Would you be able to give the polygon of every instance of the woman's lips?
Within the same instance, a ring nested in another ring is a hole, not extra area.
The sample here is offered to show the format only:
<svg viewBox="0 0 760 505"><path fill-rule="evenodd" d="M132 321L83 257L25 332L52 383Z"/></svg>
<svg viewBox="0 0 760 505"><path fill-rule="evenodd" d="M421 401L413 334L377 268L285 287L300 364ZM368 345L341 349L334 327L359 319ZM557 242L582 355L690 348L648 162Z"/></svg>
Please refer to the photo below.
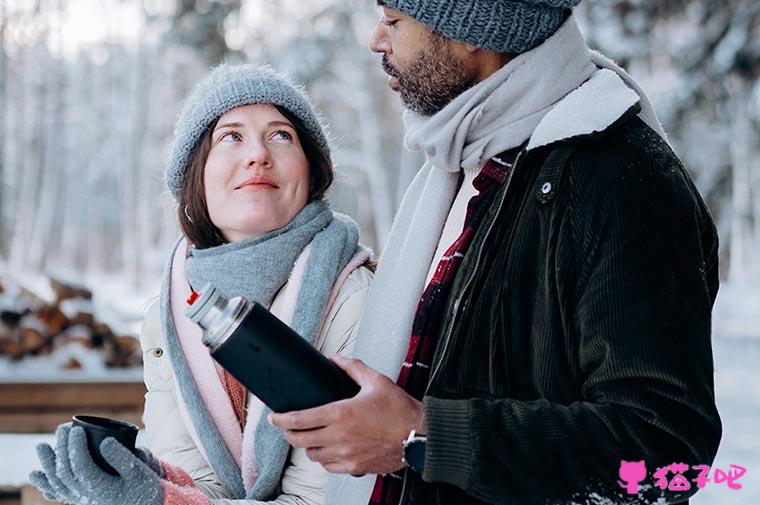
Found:
<svg viewBox="0 0 760 505"><path fill-rule="evenodd" d="M238 185L235 189L249 188L260 189L275 189L280 188L276 184L267 178L263 177L253 177L243 182L242 184Z"/></svg>

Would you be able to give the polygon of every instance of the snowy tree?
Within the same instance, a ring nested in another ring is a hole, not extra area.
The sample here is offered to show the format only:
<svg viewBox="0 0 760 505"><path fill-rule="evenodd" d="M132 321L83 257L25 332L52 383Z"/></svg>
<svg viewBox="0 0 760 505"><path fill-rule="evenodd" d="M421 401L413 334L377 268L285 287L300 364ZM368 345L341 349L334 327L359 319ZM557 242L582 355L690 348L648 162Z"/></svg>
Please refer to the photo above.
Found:
<svg viewBox="0 0 760 505"><path fill-rule="evenodd" d="M589 40L629 69L651 95L676 149L694 175L698 187L707 200L718 222L722 238L722 258L730 267L729 278L737 281L745 277L760 279L760 256L751 253L760 245L760 190L757 182L760 175L760 116L752 98L757 89L760 76L760 3L753 0L680 0L668 2L648 2L641 0L606 0L581 4L580 14Z"/></svg>
<svg viewBox="0 0 760 505"><path fill-rule="evenodd" d="M5 153L4 147L6 143L5 139L6 135L7 109L7 59L6 50L7 8L4 1L0 1L0 258L7 256L8 232L6 229L6 224L10 210L7 202L10 195L5 183L6 166Z"/></svg>

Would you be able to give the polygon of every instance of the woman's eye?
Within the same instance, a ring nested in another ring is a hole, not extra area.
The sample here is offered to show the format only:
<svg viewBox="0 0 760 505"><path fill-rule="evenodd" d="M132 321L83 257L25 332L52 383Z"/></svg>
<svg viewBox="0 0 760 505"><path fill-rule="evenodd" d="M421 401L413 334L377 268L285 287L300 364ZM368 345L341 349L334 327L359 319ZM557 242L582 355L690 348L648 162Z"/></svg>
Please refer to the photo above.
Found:
<svg viewBox="0 0 760 505"><path fill-rule="evenodd" d="M242 140L242 138L238 133L233 131L234 132L230 132L226 133L219 138L220 143L221 142L234 142Z"/></svg>
<svg viewBox="0 0 760 505"><path fill-rule="evenodd" d="M293 140L293 135L289 132L285 130L279 130L275 132L274 132L272 136L273 141L274 140L283 141L287 141L289 142Z"/></svg>

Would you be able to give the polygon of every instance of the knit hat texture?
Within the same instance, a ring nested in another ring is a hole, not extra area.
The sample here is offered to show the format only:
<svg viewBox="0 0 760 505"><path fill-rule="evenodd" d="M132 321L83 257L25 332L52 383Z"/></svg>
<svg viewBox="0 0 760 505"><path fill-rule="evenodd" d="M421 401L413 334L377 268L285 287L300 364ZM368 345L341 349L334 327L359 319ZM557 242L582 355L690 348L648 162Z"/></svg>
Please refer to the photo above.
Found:
<svg viewBox="0 0 760 505"><path fill-rule="evenodd" d="M225 113L237 107L252 104L270 104L282 107L300 119L304 126L307 134L329 155L330 151L326 133L321 121L303 90L284 76L277 73L269 66L241 65L222 64L214 69L198 83L186 99L175 126L168 164L166 171L166 182L175 199L179 200L180 191L187 171L190 159L204 133Z"/></svg>
<svg viewBox="0 0 760 505"><path fill-rule="evenodd" d="M582 0L380 0L380 4L400 11L426 25L434 31L447 37L467 43L477 47L502 53L514 53L519 54L529 51L542 43L557 31L566 18L566 11L579 4Z"/></svg>

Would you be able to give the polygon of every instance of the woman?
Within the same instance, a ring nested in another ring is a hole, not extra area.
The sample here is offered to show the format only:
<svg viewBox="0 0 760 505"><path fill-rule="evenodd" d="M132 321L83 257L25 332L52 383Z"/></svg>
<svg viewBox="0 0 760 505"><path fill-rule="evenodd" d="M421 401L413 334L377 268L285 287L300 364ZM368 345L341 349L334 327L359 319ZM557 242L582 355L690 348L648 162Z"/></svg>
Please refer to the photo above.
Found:
<svg viewBox="0 0 760 505"><path fill-rule="evenodd" d="M128 505L266 503L281 505L321 505L327 472L307 458L304 450L291 450L280 431L265 421L269 410L212 360L201 342L201 330L184 316L185 300L192 290L209 281L228 297L240 295L264 304L325 354L351 352L356 327L371 278L368 249L358 244L358 228L352 220L333 213L323 198L334 177L325 133L306 97L281 76L266 68L222 65L210 73L190 95L176 124L166 183L178 203L178 216L184 236L176 245L166 269L160 302L150 308L141 333L147 391L144 418L147 449L138 449L136 456L112 441L103 442L101 453L120 474L112 477L96 466L87 452L83 431L65 424L58 429L56 450L44 444L37 449L45 471L33 473L29 478L48 498L81 505Z"/></svg>

